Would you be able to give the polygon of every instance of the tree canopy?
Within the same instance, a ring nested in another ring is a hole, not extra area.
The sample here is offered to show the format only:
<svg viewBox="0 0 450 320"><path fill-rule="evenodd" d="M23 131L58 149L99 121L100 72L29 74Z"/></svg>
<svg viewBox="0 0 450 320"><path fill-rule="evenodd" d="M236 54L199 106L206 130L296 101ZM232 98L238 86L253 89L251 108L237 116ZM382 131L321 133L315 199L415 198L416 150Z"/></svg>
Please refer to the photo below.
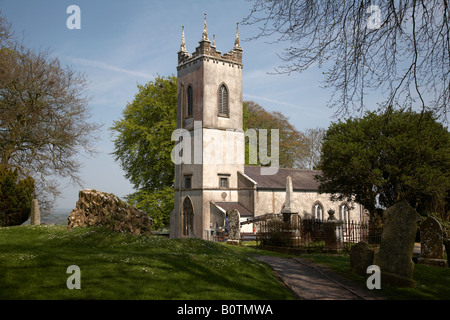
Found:
<svg viewBox="0 0 450 320"><path fill-rule="evenodd" d="M302 168L313 170L317 167L320 161L321 157L321 149L323 138L325 134L326 130L323 128L316 127L318 128L312 128L306 129L304 133L306 145L305 153L303 157L300 161L301 165L299 166Z"/></svg>
<svg viewBox="0 0 450 320"><path fill-rule="evenodd" d="M299 167L306 153L306 138L304 134L296 129L288 120L288 118L281 113L276 111L270 113L258 104L252 101L244 101L243 108L243 130L252 129L258 130L265 129L270 130L275 129L279 129L279 167L292 168ZM246 164L250 164L248 148L249 148L249 143L247 140L246 145ZM271 148L270 139L268 138L268 146L267 148L270 152ZM254 165L261 165L258 160Z"/></svg>
<svg viewBox="0 0 450 320"><path fill-rule="evenodd" d="M354 198L354 200L362 204L373 214L377 207L389 207L398 201L406 199L419 213L436 212L444 215L449 210L450 170L450 134L431 112L418 113L411 111L397 111L390 108L382 112L367 112L363 118L352 118L334 123L327 129L322 147L322 157L318 168L322 173L317 177L320 182L320 192L332 194L333 199L341 200Z"/></svg>
<svg viewBox="0 0 450 320"><path fill-rule="evenodd" d="M0 164L16 169L21 177L30 176L34 178L36 185L36 193L43 211L49 210L55 197L59 194L54 176L69 177L74 182L80 182L79 171L81 164L76 157L80 151L93 152L91 142L99 125L88 122L90 115L87 105L87 80L84 74L77 73L69 67L65 67L47 51L39 51L26 48L13 37L6 19L0 16Z"/></svg>
<svg viewBox="0 0 450 320"><path fill-rule="evenodd" d="M176 76L164 77L158 76L153 80L144 85L138 85L138 92L132 102L127 104L122 114L122 118L114 123L110 130L117 135L114 140L115 149L113 153L117 161L125 172L125 176L133 185L136 192L127 196L128 201L133 205L147 212L153 219L155 228L163 227L168 224L170 211L173 207L174 195L173 187L175 170L171 157L171 152L174 146L171 136L176 127L177 85Z"/></svg>
<svg viewBox="0 0 450 320"><path fill-rule="evenodd" d="M138 85L138 92L132 102L127 104L122 114L122 118L114 123L110 130L118 134L114 141L115 150L113 154L125 172L125 176L133 184L135 189L156 190L168 186L173 186L174 180L174 169L171 154L174 143L171 139L172 133L176 128L177 82L176 77L170 76L166 78L160 76L144 85Z"/></svg>

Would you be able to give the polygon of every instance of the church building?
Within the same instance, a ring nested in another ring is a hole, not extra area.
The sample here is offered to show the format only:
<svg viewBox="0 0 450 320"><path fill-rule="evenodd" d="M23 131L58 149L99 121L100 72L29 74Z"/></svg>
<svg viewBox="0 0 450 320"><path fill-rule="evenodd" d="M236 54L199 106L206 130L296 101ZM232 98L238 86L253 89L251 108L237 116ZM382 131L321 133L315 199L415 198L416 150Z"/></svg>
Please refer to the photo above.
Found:
<svg viewBox="0 0 450 320"><path fill-rule="evenodd" d="M242 80L243 65L242 60L243 52L239 40L239 30L237 25L234 46L229 52L223 54L216 47L214 35L213 42L209 39L205 14L203 32L198 46L192 54L187 51L183 26L181 45L178 55L177 78L177 131L172 137L177 143L173 154L175 165L175 199L174 208L170 215L170 234L171 238L190 237L207 239L211 229L225 226L227 213L234 209L238 209L242 221L268 213L281 213L286 199L286 181L289 176L292 182L293 195L290 201L291 209L298 213L301 218L307 217L326 220L328 209L334 209L336 218L346 221L360 221L365 218L364 210L359 204L344 202L340 203L330 201L330 195L318 193L318 183L313 177L320 172L312 170L277 168L271 173L264 172L265 167L245 165L245 134L243 130L243 103ZM252 225L242 226L243 231L252 231Z"/></svg>

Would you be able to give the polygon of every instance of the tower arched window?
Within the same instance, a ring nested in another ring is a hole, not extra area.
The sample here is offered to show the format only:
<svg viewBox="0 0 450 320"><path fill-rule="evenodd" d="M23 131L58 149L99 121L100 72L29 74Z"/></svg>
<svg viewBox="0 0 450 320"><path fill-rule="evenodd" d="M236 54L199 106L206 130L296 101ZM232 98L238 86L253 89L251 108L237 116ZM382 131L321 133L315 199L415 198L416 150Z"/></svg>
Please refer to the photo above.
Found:
<svg viewBox="0 0 450 320"><path fill-rule="evenodd" d="M187 117L192 117L193 115L193 90L191 86L188 86L187 93Z"/></svg>
<svg viewBox="0 0 450 320"><path fill-rule="evenodd" d="M228 117L228 111L229 113L228 106L228 92L227 87L223 84L222 84L219 89L218 106L218 115L224 117Z"/></svg>

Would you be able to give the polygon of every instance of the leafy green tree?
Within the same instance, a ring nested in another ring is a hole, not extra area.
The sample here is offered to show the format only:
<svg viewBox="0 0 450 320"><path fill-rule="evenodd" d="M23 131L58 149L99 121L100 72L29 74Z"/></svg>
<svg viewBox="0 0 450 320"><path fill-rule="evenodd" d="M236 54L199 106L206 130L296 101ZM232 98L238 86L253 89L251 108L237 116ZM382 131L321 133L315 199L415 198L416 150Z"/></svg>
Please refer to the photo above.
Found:
<svg viewBox="0 0 450 320"><path fill-rule="evenodd" d="M34 194L34 180L30 177L23 179L19 179L17 169L13 170L0 164L0 226L5 227L23 224L30 216L31 204Z"/></svg>
<svg viewBox="0 0 450 320"><path fill-rule="evenodd" d="M128 196L129 202L139 208L147 212L154 219L156 229L168 223L170 211L173 207L174 165L171 158L171 153L174 143L171 139L172 132L176 129L177 81L175 76L163 77L159 76L145 85L138 85L138 92L133 101L126 106L119 121L115 121L111 129L117 136L114 140L115 149L113 154L125 172L125 177L130 180L137 192Z"/></svg>
<svg viewBox="0 0 450 320"><path fill-rule="evenodd" d="M160 229L168 226L170 221L170 212L174 206L174 191L173 186L168 186L158 190L152 191L144 190L140 190L128 196L127 197L128 203L135 206L140 209L145 211L149 213L153 220L153 227L156 229Z"/></svg>
<svg viewBox="0 0 450 320"><path fill-rule="evenodd" d="M268 135L267 139L268 147L268 151L271 152L270 135L270 130L275 129L279 129L279 167L290 168L298 167L306 153L306 138L303 133L299 132L288 120L288 118L279 112L269 112L258 104L252 101L244 101L243 108L243 130L254 129L257 131L261 129L268 129ZM246 139L246 164L251 164L249 158L249 139ZM259 161L254 165L260 165Z"/></svg>
<svg viewBox="0 0 450 320"><path fill-rule="evenodd" d="M334 200L353 199L362 204L374 215L377 206L388 207L405 198L419 213L439 212L444 216L448 209L448 191L450 187L450 134L432 112L417 113L410 111L397 111L389 108L383 112L367 112L364 117L357 119L351 118L343 122L333 123L326 132L322 146L322 156L319 168L323 173L317 177L321 184L320 192L331 193Z"/></svg>

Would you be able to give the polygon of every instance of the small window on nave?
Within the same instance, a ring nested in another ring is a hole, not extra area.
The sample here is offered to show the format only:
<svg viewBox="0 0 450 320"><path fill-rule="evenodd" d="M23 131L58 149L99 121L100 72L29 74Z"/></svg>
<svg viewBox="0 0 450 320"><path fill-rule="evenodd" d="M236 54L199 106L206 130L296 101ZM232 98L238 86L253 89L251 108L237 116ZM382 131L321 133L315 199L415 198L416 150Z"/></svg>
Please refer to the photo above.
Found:
<svg viewBox="0 0 450 320"><path fill-rule="evenodd" d="M350 222L349 212L349 208L347 204L346 203L342 203L339 209L339 220L343 220L345 224L346 223Z"/></svg>
<svg viewBox="0 0 450 320"><path fill-rule="evenodd" d="M324 220L324 218L323 211L324 213L323 206L319 203L315 203L313 207L313 218L316 219L320 220Z"/></svg>

